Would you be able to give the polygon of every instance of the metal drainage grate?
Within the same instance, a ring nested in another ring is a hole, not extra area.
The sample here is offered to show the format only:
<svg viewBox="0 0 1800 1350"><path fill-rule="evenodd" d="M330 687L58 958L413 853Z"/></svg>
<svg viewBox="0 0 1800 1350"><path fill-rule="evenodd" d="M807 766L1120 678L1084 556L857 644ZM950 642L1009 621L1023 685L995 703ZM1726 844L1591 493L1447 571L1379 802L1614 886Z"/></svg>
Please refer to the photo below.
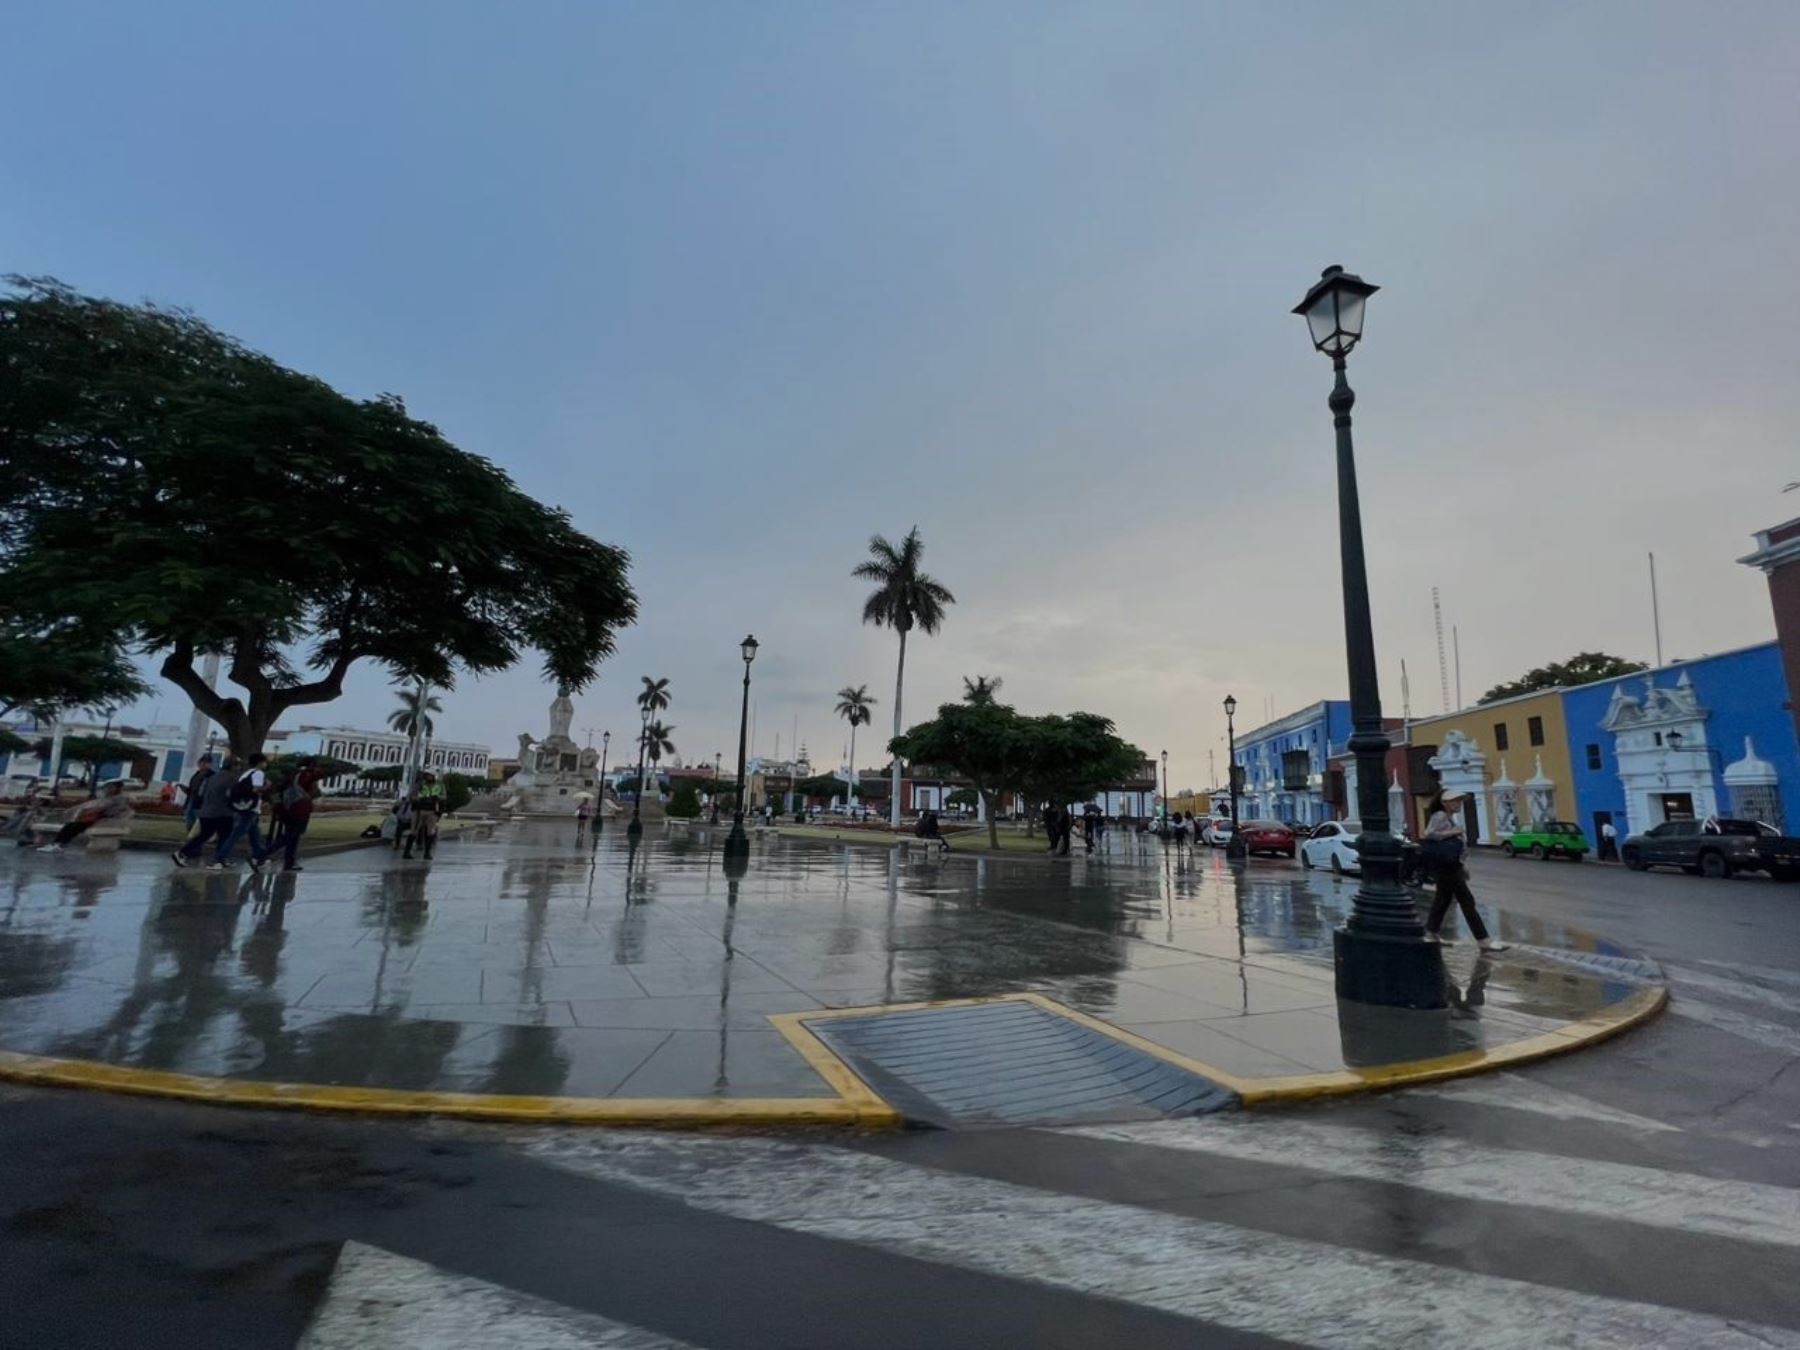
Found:
<svg viewBox="0 0 1800 1350"><path fill-rule="evenodd" d="M878 1093L910 1120L943 1126L991 1124L1040 1125L1172 1117L1205 1113L1235 1104L1236 1095L1217 1084L1076 1021L1027 1001L1000 1001L983 1004L810 1020L807 1028L853 1066Z"/></svg>

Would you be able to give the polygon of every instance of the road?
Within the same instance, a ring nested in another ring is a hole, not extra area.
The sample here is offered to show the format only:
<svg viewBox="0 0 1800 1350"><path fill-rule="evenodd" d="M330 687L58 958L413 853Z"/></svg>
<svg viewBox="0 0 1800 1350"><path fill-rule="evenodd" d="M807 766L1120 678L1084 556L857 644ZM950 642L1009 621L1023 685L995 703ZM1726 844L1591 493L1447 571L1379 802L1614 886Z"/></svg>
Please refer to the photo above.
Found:
<svg viewBox="0 0 1800 1350"><path fill-rule="evenodd" d="M664 1347L1229 1346L1800 1345L1800 889L1483 856L1474 865L1476 891L1621 938L1665 964L1675 995L1668 1015L1612 1044L1521 1071L1311 1109L1091 1129L786 1138L560 1131L261 1115L74 1093L0 1089L1 1346L268 1347Z"/></svg>

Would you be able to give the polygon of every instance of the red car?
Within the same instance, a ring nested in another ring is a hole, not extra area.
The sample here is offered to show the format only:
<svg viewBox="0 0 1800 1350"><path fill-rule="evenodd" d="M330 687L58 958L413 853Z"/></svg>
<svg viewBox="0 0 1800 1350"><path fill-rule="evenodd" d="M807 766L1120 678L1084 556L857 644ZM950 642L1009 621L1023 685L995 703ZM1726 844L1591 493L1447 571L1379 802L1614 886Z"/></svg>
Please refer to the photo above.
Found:
<svg viewBox="0 0 1800 1350"><path fill-rule="evenodd" d="M1270 820L1249 820L1240 825L1238 836L1246 853L1254 855L1259 853L1284 856L1292 860L1296 855L1296 836L1290 828L1278 821Z"/></svg>

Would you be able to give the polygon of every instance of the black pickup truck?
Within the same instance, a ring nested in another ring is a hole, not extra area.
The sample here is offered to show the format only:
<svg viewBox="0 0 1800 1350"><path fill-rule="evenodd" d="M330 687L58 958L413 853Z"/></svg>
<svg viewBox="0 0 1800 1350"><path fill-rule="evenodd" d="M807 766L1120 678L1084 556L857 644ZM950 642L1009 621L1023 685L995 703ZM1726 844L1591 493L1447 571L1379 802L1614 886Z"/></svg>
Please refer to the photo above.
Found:
<svg viewBox="0 0 1800 1350"><path fill-rule="evenodd" d="M1781 881L1800 881L1800 838L1784 835L1772 827L1755 821L1717 818L1705 820L1672 820L1624 840L1620 856L1627 867L1640 871L1655 866L1675 866L1689 872L1716 878L1727 878L1737 872L1763 872Z"/></svg>

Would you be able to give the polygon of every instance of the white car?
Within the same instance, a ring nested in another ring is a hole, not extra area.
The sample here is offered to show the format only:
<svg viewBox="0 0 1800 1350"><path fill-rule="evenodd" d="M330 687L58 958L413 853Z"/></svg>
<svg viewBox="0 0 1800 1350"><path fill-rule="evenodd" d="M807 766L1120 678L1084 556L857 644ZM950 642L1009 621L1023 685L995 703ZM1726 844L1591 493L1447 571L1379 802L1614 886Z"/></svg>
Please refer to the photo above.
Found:
<svg viewBox="0 0 1800 1350"><path fill-rule="evenodd" d="M1333 821L1319 825L1298 847L1303 868L1327 867L1335 874L1359 874L1361 870L1360 858L1355 842L1361 831L1360 821Z"/></svg>
<svg viewBox="0 0 1800 1350"><path fill-rule="evenodd" d="M1210 846L1220 848L1229 846L1233 832L1231 819L1221 817L1210 822L1205 828L1202 835L1204 842Z"/></svg>

